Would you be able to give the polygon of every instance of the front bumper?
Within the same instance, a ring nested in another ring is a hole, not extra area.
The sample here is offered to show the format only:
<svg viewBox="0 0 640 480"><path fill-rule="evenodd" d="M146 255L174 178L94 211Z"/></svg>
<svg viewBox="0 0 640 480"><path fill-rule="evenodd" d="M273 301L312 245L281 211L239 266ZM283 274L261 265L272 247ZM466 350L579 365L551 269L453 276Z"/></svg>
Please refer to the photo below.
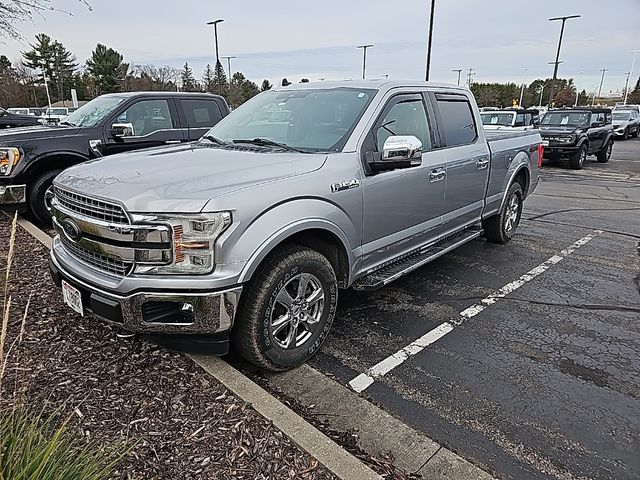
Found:
<svg viewBox="0 0 640 480"><path fill-rule="evenodd" d="M55 284L60 287L63 279L81 292L83 304L96 315L130 332L146 334L211 335L226 333L232 328L240 297L242 285L219 291L174 291L170 289L159 291L139 291L125 296L112 293L85 282L66 271L51 251L49 263L51 276Z"/></svg>
<svg viewBox="0 0 640 480"><path fill-rule="evenodd" d="M570 156L576 153L578 146L573 144L568 145L564 144L551 144L544 147L544 157Z"/></svg>
<svg viewBox="0 0 640 480"><path fill-rule="evenodd" d="M25 203L26 201L26 185L0 185L0 205L11 205Z"/></svg>

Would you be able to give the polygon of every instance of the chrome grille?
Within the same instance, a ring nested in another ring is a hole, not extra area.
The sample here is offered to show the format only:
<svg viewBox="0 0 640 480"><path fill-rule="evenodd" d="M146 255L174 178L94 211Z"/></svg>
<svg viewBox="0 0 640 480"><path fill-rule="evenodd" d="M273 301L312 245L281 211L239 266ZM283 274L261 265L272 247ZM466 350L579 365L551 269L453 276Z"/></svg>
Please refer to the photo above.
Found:
<svg viewBox="0 0 640 480"><path fill-rule="evenodd" d="M122 207L119 205L107 202L72 192L58 187L54 187L55 200L68 210L75 212L84 216L111 223L128 224L129 220Z"/></svg>
<svg viewBox="0 0 640 480"><path fill-rule="evenodd" d="M88 250L70 242L62 234L60 236L61 241L67 251L79 260L101 271L118 276L125 276L129 274L132 269L133 265L93 251Z"/></svg>

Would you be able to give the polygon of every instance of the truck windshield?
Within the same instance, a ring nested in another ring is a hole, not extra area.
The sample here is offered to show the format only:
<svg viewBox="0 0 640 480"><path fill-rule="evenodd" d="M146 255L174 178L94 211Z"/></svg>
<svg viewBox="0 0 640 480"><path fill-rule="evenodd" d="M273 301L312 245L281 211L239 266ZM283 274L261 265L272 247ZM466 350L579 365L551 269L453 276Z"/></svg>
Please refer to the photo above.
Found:
<svg viewBox="0 0 640 480"><path fill-rule="evenodd" d="M375 90L350 88L337 88L335 89L314 89L271 91L264 92L245 103L215 125L202 139L209 137L227 143L242 143L242 140L259 140L262 145L278 143L285 147L311 152L326 151L338 151L343 147L355 125L374 95Z"/></svg>
<svg viewBox="0 0 640 480"><path fill-rule="evenodd" d="M483 125L488 125L511 126L513 123L515 113L498 113L492 112L490 113L481 113L481 117Z"/></svg>
<svg viewBox="0 0 640 480"><path fill-rule="evenodd" d="M119 96L106 96L99 97L89 102L72 113L66 118L64 124L80 127L91 127L95 126L99 123L117 107L121 103L125 100L125 97Z"/></svg>
<svg viewBox="0 0 640 480"><path fill-rule="evenodd" d="M575 126L586 127L590 125L590 112L547 112L543 118L541 124L551 126Z"/></svg>
<svg viewBox="0 0 640 480"><path fill-rule="evenodd" d="M629 121L631 116L632 115L628 112L614 112L613 115L613 120L616 121Z"/></svg>

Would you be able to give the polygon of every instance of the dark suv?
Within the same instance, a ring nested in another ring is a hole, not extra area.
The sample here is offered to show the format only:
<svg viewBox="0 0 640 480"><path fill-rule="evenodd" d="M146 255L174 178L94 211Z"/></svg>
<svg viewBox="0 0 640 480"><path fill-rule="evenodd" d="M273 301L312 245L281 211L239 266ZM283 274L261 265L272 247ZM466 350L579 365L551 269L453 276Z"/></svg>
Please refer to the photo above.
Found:
<svg viewBox="0 0 640 480"><path fill-rule="evenodd" d="M145 92L103 94L72 113L56 126L44 126L10 130L0 132L0 205L17 205L19 209L29 209L42 224L50 223L49 203L51 194L50 187L53 179L63 170L73 165L95 158L140 149L197 140L229 112L229 108L223 97L204 93Z"/></svg>
<svg viewBox="0 0 640 480"><path fill-rule="evenodd" d="M550 160L556 160L562 158L568 158L571 169L582 169L588 155L595 155L599 163L605 163L609 161L612 152L613 138L612 111L607 108L580 108L555 109L548 111L543 118L540 125L540 132L545 146L544 157Z"/></svg>

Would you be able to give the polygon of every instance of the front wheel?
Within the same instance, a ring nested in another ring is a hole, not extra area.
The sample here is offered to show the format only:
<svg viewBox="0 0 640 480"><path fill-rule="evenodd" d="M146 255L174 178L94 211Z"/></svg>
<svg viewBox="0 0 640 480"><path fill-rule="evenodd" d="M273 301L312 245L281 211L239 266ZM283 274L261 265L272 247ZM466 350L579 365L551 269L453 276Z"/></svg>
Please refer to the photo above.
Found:
<svg viewBox="0 0 640 480"><path fill-rule="evenodd" d="M36 219L42 226L49 227L51 224L51 201L53 196L52 189L52 185L53 179L63 170L54 170L45 173L39 176L34 180L29 192L29 208Z"/></svg>
<svg viewBox="0 0 640 480"><path fill-rule="evenodd" d="M521 219L524 198L524 194L520 183L513 183L510 187L507 193L506 199L499 213L486 219L482 222L485 238L494 243L506 243L513 237Z"/></svg>
<svg viewBox="0 0 640 480"><path fill-rule="evenodd" d="M609 140L604 148L600 151L596 155L598 163L607 163L611 157L613 145L613 141Z"/></svg>
<svg viewBox="0 0 640 480"><path fill-rule="evenodd" d="M337 306L338 290L336 275L329 261L318 252L308 248L294 245L282 249L273 254L258 270L242 295L237 320L232 333L233 344L239 353L248 361L260 368L272 371L283 371L299 366L315 354L326 338L331 327Z"/></svg>
<svg viewBox="0 0 640 480"><path fill-rule="evenodd" d="M573 169L578 170L582 169L587 158L587 152L588 154L587 146L583 144L578 150L570 159L570 167Z"/></svg>

